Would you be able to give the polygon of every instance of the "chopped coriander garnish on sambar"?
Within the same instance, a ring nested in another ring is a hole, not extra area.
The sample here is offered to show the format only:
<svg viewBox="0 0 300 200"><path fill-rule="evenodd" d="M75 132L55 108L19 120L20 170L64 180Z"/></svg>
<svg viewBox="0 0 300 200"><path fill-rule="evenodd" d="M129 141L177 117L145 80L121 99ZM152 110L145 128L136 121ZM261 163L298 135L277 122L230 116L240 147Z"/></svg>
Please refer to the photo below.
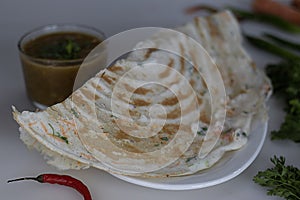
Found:
<svg viewBox="0 0 300 200"><path fill-rule="evenodd" d="M86 57L90 51L98 45L101 41L97 38L87 34L71 32L61 32L57 33L54 33L41 36L28 42L24 46L24 51L29 55L35 58L47 59L62 60L81 59Z"/></svg>

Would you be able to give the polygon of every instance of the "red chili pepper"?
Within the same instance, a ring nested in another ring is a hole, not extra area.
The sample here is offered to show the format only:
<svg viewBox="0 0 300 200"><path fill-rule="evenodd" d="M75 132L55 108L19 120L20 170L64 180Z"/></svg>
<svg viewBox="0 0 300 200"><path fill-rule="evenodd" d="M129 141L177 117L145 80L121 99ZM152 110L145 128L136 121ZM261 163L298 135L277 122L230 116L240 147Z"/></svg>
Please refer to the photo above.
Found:
<svg viewBox="0 0 300 200"><path fill-rule="evenodd" d="M37 181L41 183L45 183L56 184L67 186L73 188L79 192L84 198L84 200L92 200L91 194L90 194L89 190L86 185L85 185L79 180L67 175L47 174L42 174L36 177L27 177L10 180L7 181L8 183L17 181L26 180L32 180Z"/></svg>

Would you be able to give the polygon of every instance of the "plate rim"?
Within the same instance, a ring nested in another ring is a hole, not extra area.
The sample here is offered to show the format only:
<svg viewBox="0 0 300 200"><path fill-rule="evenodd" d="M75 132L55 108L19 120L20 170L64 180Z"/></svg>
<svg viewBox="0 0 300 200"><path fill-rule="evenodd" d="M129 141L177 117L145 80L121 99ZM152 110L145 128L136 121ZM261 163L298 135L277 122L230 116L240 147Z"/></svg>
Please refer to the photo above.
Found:
<svg viewBox="0 0 300 200"><path fill-rule="evenodd" d="M197 183L177 184L159 183L155 183L147 181L147 179L141 179L124 175L109 173L113 176L123 181L136 185L154 189L163 190L175 191L192 190L204 188L209 187L223 183L232 179L238 176L239 175L249 167L254 161L256 159L262 148L266 138L268 127L268 120L264 121L266 122L258 122L262 125L261 130L262 130L261 137L261 141L257 146L256 151L252 154L248 160L239 167L236 169L231 173L223 177L202 183Z"/></svg>

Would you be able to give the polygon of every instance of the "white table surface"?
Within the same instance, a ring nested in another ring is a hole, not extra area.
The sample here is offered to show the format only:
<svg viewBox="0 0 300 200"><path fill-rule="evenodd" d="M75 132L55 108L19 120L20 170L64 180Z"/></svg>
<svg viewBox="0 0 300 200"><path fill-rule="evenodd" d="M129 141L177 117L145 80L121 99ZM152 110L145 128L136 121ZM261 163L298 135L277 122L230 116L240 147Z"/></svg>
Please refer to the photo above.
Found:
<svg viewBox="0 0 300 200"><path fill-rule="evenodd" d="M299 153L300 145L289 141L270 141L270 131L278 128L284 117L283 103L273 97L269 100L270 116L268 135L261 152L250 167L237 177L225 183L208 188L188 191L163 191L146 188L121 181L107 173L99 170L93 169L74 171L59 172L52 167L48 166L40 154L33 150L28 150L19 139L18 125L12 120L11 105L15 105L21 110L34 110L26 96L22 71L18 57L17 42L21 35L32 28L51 23L60 23L69 22L90 25L102 30L108 37L131 28L150 26L163 27L174 27L191 20L193 16L185 15L182 10L187 7L202 2L206 2L220 7L224 5L235 5L239 7L249 9L251 0L206 0L114 0L110 1L98 0L53 0L49 1L37 0L18 1L14 0L1 0L0 5L0 140L0 200L12 199L33 200L37 199L50 200L83 199L80 195L68 188L55 185L40 184L33 182L6 184L6 180L17 177L37 175L46 172L70 174L82 180L88 185L95 200L113 199L133 200L137 199L150 200L156 199L175 200L187 199L191 200L206 199L220 199L224 200L241 199L278 199L266 195L266 190L253 182L252 177L259 171L272 166L268 159L274 155L282 155L286 157L287 163L300 167L300 158ZM255 49L245 42L245 46L259 67L263 67L266 63L279 61L278 59ZM242 28L249 33L257 34L261 29L273 31L268 27L262 27L253 23L248 23ZM294 36L289 38L297 40Z"/></svg>

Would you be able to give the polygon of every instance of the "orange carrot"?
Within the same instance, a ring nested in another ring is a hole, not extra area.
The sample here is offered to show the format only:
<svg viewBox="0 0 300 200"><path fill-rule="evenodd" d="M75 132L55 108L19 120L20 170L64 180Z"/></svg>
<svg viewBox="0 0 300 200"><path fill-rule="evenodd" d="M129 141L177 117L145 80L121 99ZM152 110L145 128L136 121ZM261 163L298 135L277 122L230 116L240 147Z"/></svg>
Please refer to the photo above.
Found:
<svg viewBox="0 0 300 200"><path fill-rule="evenodd" d="M284 19L290 22L295 24L300 25L300 12L293 8L275 1L271 0L254 0L252 6L254 10L256 12L268 14L275 15Z"/></svg>

